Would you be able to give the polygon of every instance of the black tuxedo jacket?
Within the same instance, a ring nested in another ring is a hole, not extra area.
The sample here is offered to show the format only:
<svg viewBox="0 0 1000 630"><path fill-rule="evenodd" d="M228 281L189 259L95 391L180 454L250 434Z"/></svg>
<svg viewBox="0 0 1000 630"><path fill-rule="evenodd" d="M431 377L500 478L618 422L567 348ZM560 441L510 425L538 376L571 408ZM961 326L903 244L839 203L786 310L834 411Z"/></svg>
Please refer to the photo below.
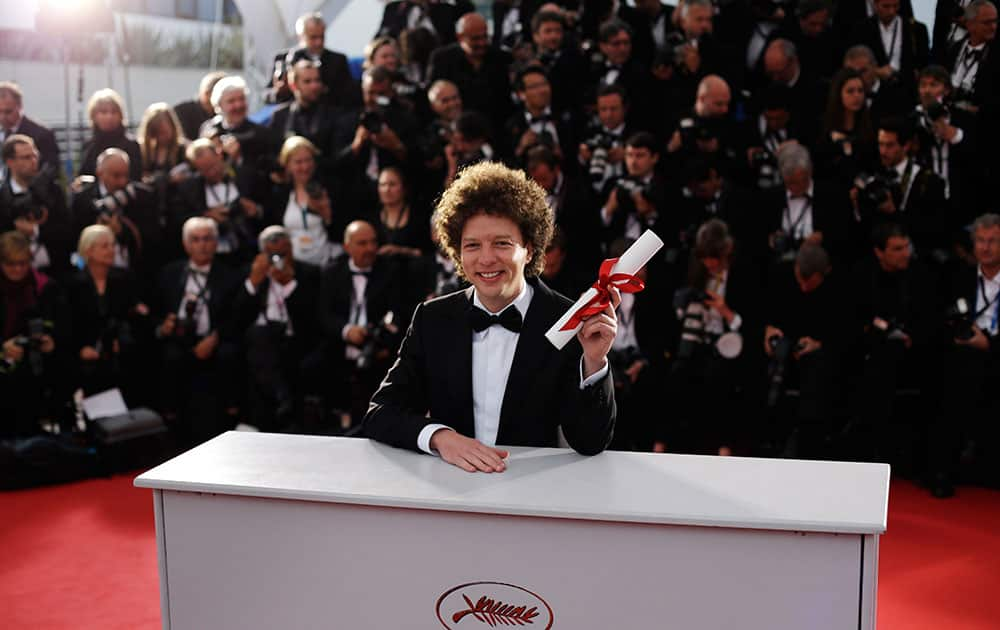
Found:
<svg viewBox="0 0 1000 630"><path fill-rule="evenodd" d="M319 291L319 270L311 265L295 261L293 265L296 288L284 302L292 327L295 344L301 348L308 348L318 340L319 329L315 307ZM266 310L271 279L266 277L253 295L247 291L246 284L242 279L238 282L235 294L232 330L239 340L250 326L254 325L259 315ZM249 276L249 267L242 276L243 280Z"/></svg>
<svg viewBox="0 0 1000 630"><path fill-rule="evenodd" d="M211 330L219 331L221 336L227 336L230 331L231 316L233 307L233 299L241 277L228 266L216 263L211 268L205 284L209 292L208 306ZM184 298L189 274L190 264L188 259L178 259L167 264L159 273L156 298L153 302L154 323L159 323L170 313L176 314Z"/></svg>
<svg viewBox="0 0 1000 630"><path fill-rule="evenodd" d="M869 17L866 6L869 0L840 0L836 3L833 22L833 27L842 41L847 41L856 25ZM901 0L899 14L905 20L912 17L913 13L911 0Z"/></svg>
<svg viewBox="0 0 1000 630"><path fill-rule="evenodd" d="M203 123L212 118L213 114L205 111L198 99L192 99L175 104L173 108L181 124L185 137L191 140L198 138L200 129Z"/></svg>
<svg viewBox="0 0 1000 630"><path fill-rule="evenodd" d="M575 339L558 351L543 335L572 304L536 279L529 280L534 292L518 341L506 386L500 417L497 444L515 446L556 446L559 425L571 447L583 454L597 454L606 448L612 436L616 411L612 379L607 377L592 386L580 390L581 345ZM465 436L475 437L472 384L472 330L467 314L472 302L472 288L423 303L417 308L397 358L372 400L364 421L364 432L370 437L397 447L417 450L417 438L422 429L430 423L444 423Z"/></svg>
<svg viewBox="0 0 1000 630"><path fill-rule="evenodd" d="M323 271L320 281L318 312L320 327L330 343L332 352L341 356L344 343L342 336L343 328L349 323L351 314L351 302L354 290L351 270L348 265L348 259L344 255L335 264ZM368 282L365 295L367 322L374 323L382 320L388 311L394 311L394 322L406 321L409 314L400 310L402 289L399 285L395 264L385 258L376 258Z"/></svg>
<svg viewBox="0 0 1000 630"><path fill-rule="evenodd" d="M455 42L455 29L457 20L464 14L475 11L473 5L466 0L459 0L454 3L432 1L427 4L427 12L436 34L439 45L446 45ZM386 4L380 26L377 35L389 36L398 40L402 32L407 29L409 11L417 3L404 0L396 0Z"/></svg>
<svg viewBox="0 0 1000 630"><path fill-rule="evenodd" d="M159 262L158 258L161 232L153 193L137 186L136 196L125 208L122 214L122 231L115 240L128 251L130 268L140 277L144 276L146 271L151 270L151 265ZM97 223L100 214L94 204L102 197L98 183L94 182L73 195L71 208L74 221L74 234L78 235L85 227Z"/></svg>
<svg viewBox="0 0 1000 630"><path fill-rule="evenodd" d="M40 154L40 168L48 166L58 169L60 167L58 146L53 132L49 129L25 116L22 116L17 133L31 137L34 141L37 148Z"/></svg>
<svg viewBox="0 0 1000 630"><path fill-rule="evenodd" d="M845 191L827 182L814 180L814 190L812 202L812 220L814 232L823 232L823 247L835 261L840 256L848 254L849 236L852 215L850 203ZM762 208L766 214L767 235L782 230L783 217L787 206L787 194L784 187L778 187L763 194Z"/></svg>
<svg viewBox="0 0 1000 630"><path fill-rule="evenodd" d="M458 87L465 111L477 111L489 117L495 129L500 129L512 110L508 69L511 57L506 53L493 47L489 49L482 64L478 70L471 65L458 42L436 49L431 55L428 72L428 85L439 79L451 80Z"/></svg>
<svg viewBox="0 0 1000 630"><path fill-rule="evenodd" d="M325 48L320 56L319 65L321 80L326 87L325 100L330 104L335 106L355 108L360 106L362 102L360 84L351 75L347 57L340 53ZM279 51L274 57L272 70L267 87L272 88L275 73L284 78L291 63L305 57L305 51L301 48ZM279 99L279 102L291 100L290 92L286 97Z"/></svg>
<svg viewBox="0 0 1000 630"><path fill-rule="evenodd" d="M86 346L94 347L112 318L120 323L129 322L134 323L136 319L134 310L139 300L134 276L128 271L112 267L109 271L104 297L107 305L107 313L102 315L99 298L94 281L86 269L79 271L70 277L65 285L69 305L72 313L72 349L74 358L78 358L79 350Z"/></svg>
<svg viewBox="0 0 1000 630"><path fill-rule="evenodd" d="M576 153L577 146L574 130L574 125L569 113L565 112L560 114L553 109L550 119L551 124L555 127L558 138L558 147L562 154L563 158L562 162L563 170L575 171L577 166L577 160L572 158ZM525 157L527 149L520 158L515 155L516 148L522 136L530 128L525 116L525 112L523 108L517 110L506 122L504 126L504 136L502 149L512 164L517 164Z"/></svg>
<svg viewBox="0 0 1000 630"><path fill-rule="evenodd" d="M910 97L916 95L916 72L927 65L929 58L929 38L926 26L912 18L901 17L897 46L901 46L900 53L900 70L898 79ZM881 67L889 63L888 53L882 41L879 20L875 15L858 23L853 32L851 40L853 44L862 44L869 47L875 55L877 65Z"/></svg>
<svg viewBox="0 0 1000 630"><path fill-rule="evenodd" d="M63 189L53 181L45 192L45 199L40 200L48 210L48 216L45 222L39 226L39 241L48 249L51 265L46 271L51 275L60 276L70 271L69 256L74 246L77 234L73 231L71 215L67 207ZM8 177L0 185L0 233L15 230L14 220L18 217L14 216L12 205L15 197Z"/></svg>
<svg viewBox="0 0 1000 630"><path fill-rule="evenodd" d="M969 306L968 320L974 324L976 317L976 308L980 291L978 275L978 265L970 267L964 266L948 279L948 285L946 290L949 300L946 306L953 306L959 298L964 298ZM987 333L987 338L989 342L989 353L995 360L1000 359L1000 335L990 337ZM990 309L997 308L995 303ZM950 335L947 342L952 342Z"/></svg>
<svg viewBox="0 0 1000 630"><path fill-rule="evenodd" d="M995 41L987 44L975 79L972 100L973 104L981 107L988 106L996 107L1000 101L1000 82L998 78L1000 74L1000 55ZM954 72L956 64L965 44L965 40L961 40L950 47L947 51L944 58L944 64L950 72ZM983 112L980 110L980 117L983 118Z"/></svg>
<svg viewBox="0 0 1000 630"><path fill-rule="evenodd" d="M78 175L94 175L96 171L96 165L97 159L102 152L109 148L117 148L125 151L129 158L129 179L136 182L142 178L143 163L140 146L134 137L123 127L113 132L108 132L95 131L92 137L83 144Z"/></svg>

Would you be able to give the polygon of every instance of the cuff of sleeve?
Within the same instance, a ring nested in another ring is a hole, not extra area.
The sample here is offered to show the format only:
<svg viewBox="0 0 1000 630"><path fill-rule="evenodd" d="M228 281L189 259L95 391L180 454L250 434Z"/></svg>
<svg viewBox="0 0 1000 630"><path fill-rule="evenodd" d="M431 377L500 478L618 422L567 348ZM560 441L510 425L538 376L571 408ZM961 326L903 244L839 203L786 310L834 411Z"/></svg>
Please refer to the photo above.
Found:
<svg viewBox="0 0 1000 630"><path fill-rule="evenodd" d="M956 132L952 139L948 142L953 145L959 144L963 141L964 137L964 131L960 128L956 127Z"/></svg>
<svg viewBox="0 0 1000 630"><path fill-rule="evenodd" d="M433 434L442 429L453 430L446 425L440 424L429 424L423 428L418 436L417 443L419 449L424 452L431 455L437 456L438 452L431 450L430 443Z"/></svg>
<svg viewBox="0 0 1000 630"><path fill-rule="evenodd" d="M583 376L583 359L581 356L580 365L580 389L582 390L598 382L608 374L609 370L609 364L606 358L605 363L603 367L594 374L584 379Z"/></svg>
<svg viewBox="0 0 1000 630"><path fill-rule="evenodd" d="M605 207L603 207L599 210L602 224L606 227L610 226L612 221L613 216L608 216L608 214Z"/></svg>
<svg viewBox="0 0 1000 630"><path fill-rule="evenodd" d="M246 279L244 284L245 288L249 295L254 296L256 295L256 289L250 280Z"/></svg>

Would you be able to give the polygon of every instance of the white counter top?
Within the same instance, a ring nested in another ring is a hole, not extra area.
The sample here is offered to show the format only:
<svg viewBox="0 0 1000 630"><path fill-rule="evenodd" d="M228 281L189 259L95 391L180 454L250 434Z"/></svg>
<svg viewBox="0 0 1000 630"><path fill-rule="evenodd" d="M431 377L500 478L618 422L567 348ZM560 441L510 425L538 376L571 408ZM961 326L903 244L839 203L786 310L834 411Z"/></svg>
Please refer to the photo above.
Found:
<svg viewBox="0 0 1000 630"><path fill-rule="evenodd" d="M607 521L878 535L886 530L889 475L888 465L790 460L710 457L609 451L594 457L583 457L568 449L512 448L507 472L499 473L467 473L436 458L361 439L258 433L228 432L137 477L135 485L142 488L406 508Z"/></svg>

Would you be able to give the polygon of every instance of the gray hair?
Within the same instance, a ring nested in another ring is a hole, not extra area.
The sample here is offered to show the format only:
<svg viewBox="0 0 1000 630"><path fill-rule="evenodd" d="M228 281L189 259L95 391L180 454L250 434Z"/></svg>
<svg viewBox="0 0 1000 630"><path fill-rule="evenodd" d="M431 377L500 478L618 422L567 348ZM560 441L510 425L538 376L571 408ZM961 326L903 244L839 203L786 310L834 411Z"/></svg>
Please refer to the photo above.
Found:
<svg viewBox="0 0 1000 630"><path fill-rule="evenodd" d="M260 234L258 238L258 244L260 251L264 251L268 242L272 242L278 240L291 240L291 236L288 230L284 227L280 225L272 225L265 228Z"/></svg>
<svg viewBox="0 0 1000 630"><path fill-rule="evenodd" d="M779 171L783 179L787 179L791 175L800 170L806 170L811 174L813 171L813 165L809 151L805 146L793 141L785 144L778 149L777 159Z"/></svg>
<svg viewBox="0 0 1000 630"><path fill-rule="evenodd" d="M109 238L113 244L115 240L114 232L107 225L95 224L87 226L83 229L79 237L77 251L81 259L87 262L89 257L89 252L96 243L104 238Z"/></svg>
<svg viewBox="0 0 1000 630"><path fill-rule="evenodd" d="M690 9L693 6L710 9L714 12L714 6L711 0L686 0L681 9L681 18L687 18Z"/></svg>
<svg viewBox="0 0 1000 630"><path fill-rule="evenodd" d="M844 64L852 60L863 57L873 66L876 62L875 56L871 48L865 45L856 45L851 47L845 52L843 60Z"/></svg>
<svg viewBox="0 0 1000 630"><path fill-rule="evenodd" d="M449 86L454 87L457 91L457 86L451 81L444 79L438 79L431 84L427 93L429 101L432 102L436 99L437 95L443 87Z"/></svg>
<svg viewBox="0 0 1000 630"><path fill-rule="evenodd" d="M249 89L246 82L241 76L235 75L224 77L217 82L214 87L211 94L210 101L213 108L219 113L219 103L227 92L236 90L240 90L247 96L249 96Z"/></svg>
<svg viewBox="0 0 1000 630"><path fill-rule="evenodd" d="M980 10L988 6L996 9L996 6L988 0L974 0L965 8L964 17L967 22L977 18Z"/></svg>
<svg viewBox="0 0 1000 630"><path fill-rule="evenodd" d="M824 248L820 245L812 243L806 243L801 246L795 259L795 263L802 277L806 279L811 278L814 274L818 273L825 277L829 272L831 267L829 256Z"/></svg>
<svg viewBox="0 0 1000 630"><path fill-rule="evenodd" d="M122 149L111 147L100 153L96 161L96 169L100 171L108 159L115 158L121 159L127 167L130 166L130 159L127 153Z"/></svg>
<svg viewBox="0 0 1000 630"><path fill-rule="evenodd" d="M695 257L700 258L721 258L731 251L734 245L734 240L730 233L728 226L725 222L719 219L711 219L701 225L696 232L694 247Z"/></svg>
<svg viewBox="0 0 1000 630"><path fill-rule="evenodd" d="M976 218L972 226L973 233L981 229L988 229L1000 226L1000 214L992 213L987 213Z"/></svg>
<svg viewBox="0 0 1000 630"><path fill-rule="evenodd" d="M791 60L798 60L798 54L796 45L788 39L779 38L772 41L769 45L780 49L785 58Z"/></svg>
<svg viewBox="0 0 1000 630"><path fill-rule="evenodd" d="M297 36L301 36L304 32L306 27L308 24L317 23L326 26L324 16L319 12L311 12L298 17L295 23L295 31Z"/></svg>
<svg viewBox="0 0 1000 630"><path fill-rule="evenodd" d="M207 229L211 232L214 237L218 238L218 228L216 223L213 219L206 217L191 217L184 222L182 229L182 242L187 242L191 234L198 230Z"/></svg>

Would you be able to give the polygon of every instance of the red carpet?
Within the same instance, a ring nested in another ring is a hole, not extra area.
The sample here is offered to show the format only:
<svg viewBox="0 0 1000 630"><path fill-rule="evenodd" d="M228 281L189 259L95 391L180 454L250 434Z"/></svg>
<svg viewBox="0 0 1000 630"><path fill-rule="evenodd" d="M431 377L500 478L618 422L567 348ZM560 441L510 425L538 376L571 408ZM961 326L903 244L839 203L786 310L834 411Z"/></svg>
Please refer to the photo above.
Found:
<svg viewBox="0 0 1000 630"><path fill-rule="evenodd" d="M151 492L131 488L132 474L30 491L0 493L0 626L6 630L21 629L151 629L160 627L158 584ZM962 487L954 500L937 501L907 481L896 481L891 487L889 533L881 539L878 615L880 630L920 630L925 629L996 630L1000 625L1000 492Z"/></svg>

